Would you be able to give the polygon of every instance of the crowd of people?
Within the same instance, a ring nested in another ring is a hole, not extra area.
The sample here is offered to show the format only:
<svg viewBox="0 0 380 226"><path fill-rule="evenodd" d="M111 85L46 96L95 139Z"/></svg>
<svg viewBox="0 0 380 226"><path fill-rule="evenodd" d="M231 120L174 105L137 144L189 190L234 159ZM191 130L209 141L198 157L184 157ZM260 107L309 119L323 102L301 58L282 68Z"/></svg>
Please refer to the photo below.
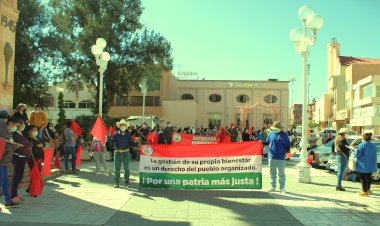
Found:
<svg viewBox="0 0 380 226"><path fill-rule="evenodd" d="M164 128L158 125L152 128L145 124L138 126L132 126L123 119L115 124L114 131L108 131L106 140L104 142L98 137L93 137L89 147L95 162L95 175L101 174L101 167L106 173L111 174L106 162L106 152L110 151L114 165L114 188L120 187L120 178L121 164L124 169L124 186L129 187L130 167L131 159L139 160L138 146L146 144L171 144L173 131L180 134L201 135L222 137L228 135L231 142L247 142L256 140L261 142L268 148L268 160L270 171L270 185L269 192L275 191L277 176L279 180L279 187L281 192L286 193L285 185L286 177L285 170L287 153L293 145L291 132L285 131L279 122L275 122L270 126L257 130L253 127L247 128L240 132L236 124L232 123L228 126L223 126L207 128L200 127L196 128L189 126L180 129L168 122ZM24 199L16 192L23 177L26 163L31 170L35 165L41 174L44 157L44 148L49 147L54 149L54 156L64 157L65 172L75 174L79 172L76 166L77 153L79 145L85 141L72 129L71 121L66 122L66 127L62 134L55 133L52 123L48 121L46 114L40 105L36 104L29 117L26 112L27 106L19 103L15 112L11 114L4 110L0 110L0 139L5 141L5 149L0 161L0 185L4 196L5 206L13 206L21 203ZM370 142L372 134L366 133L363 137L363 141L357 148L354 154L357 159L356 166L361 178L363 190L359 195L366 195L371 194L371 181L370 174L377 170L376 153L376 147ZM343 173L350 155L350 149L345 138L346 129L340 129L335 141L337 155L338 169L336 190L344 191L342 184ZM310 155L310 164L313 166L318 163L318 155L312 151ZM14 169L11 182L9 184L8 173L8 166L12 163ZM71 159L71 170L68 164ZM30 192L28 187L25 192Z"/></svg>

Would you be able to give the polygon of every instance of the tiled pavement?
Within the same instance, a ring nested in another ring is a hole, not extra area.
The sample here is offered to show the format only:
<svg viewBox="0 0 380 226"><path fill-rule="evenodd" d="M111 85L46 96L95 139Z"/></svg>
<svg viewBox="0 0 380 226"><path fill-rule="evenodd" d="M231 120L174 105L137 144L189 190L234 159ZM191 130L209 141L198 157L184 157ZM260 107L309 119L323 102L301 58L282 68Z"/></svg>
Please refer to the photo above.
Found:
<svg viewBox="0 0 380 226"><path fill-rule="evenodd" d="M135 226L144 225L178 225L182 226L213 225L307 225L380 225L380 199L379 185L374 188L376 194L368 198L360 197L355 193L359 191L360 184L347 182L348 192L336 192L334 188L335 176L319 170L312 170L313 184L299 184L294 181L295 169L291 165L287 170L287 186L288 194L284 195L277 192L270 194L264 191L230 190L183 190L161 189L144 189L138 190L138 162L133 162L132 183L129 189L113 189L113 176L104 174L99 176L93 174L94 168L93 163L82 165L80 175L63 175L46 182L43 195L37 198L26 197L26 202L19 207L5 210L0 215L0 225L44 226L57 225L131 225ZM268 188L268 168L263 166L263 179L264 189Z"/></svg>

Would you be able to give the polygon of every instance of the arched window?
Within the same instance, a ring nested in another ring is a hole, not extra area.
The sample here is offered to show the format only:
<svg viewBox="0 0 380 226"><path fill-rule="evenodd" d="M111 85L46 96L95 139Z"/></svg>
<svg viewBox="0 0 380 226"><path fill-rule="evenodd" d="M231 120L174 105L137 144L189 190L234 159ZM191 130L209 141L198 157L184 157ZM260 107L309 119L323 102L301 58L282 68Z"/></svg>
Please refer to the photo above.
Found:
<svg viewBox="0 0 380 226"><path fill-rule="evenodd" d="M182 100L193 100L194 98L192 94L183 94L181 97Z"/></svg>
<svg viewBox="0 0 380 226"><path fill-rule="evenodd" d="M79 108L82 109L87 109L94 108L94 103L92 101L87 100L79 102Z"/></svg>
<svg viewBox="0 0 380 226"><path fill-rule="evenodd" d="M67 100L65 101L64 102L64 108L76 108L76 103L72 101L68 100Z"/></svg>
<svg viewBox="0 0 380 226"><path fill-rule="evenodd" d="M214 103L219 102L222 100L222 97L218 94L213 94L209 96L209 100L212 102L216 102Z"/></svg>
<svg viewBox="0 0 380 226"><path fill-rule="evenodd" d="M274 95L267 95L264 97L264 101L269 104L272 104L277 102L277 97Z"/></svg>
<svg viewBox="0 0 380 226"><path fill-rule="evenodd" d="M245 103L249 101L249 96L244 94L240 94L242 95L238 95L236 99L237 101L237 102L241 103Z"/></svg>

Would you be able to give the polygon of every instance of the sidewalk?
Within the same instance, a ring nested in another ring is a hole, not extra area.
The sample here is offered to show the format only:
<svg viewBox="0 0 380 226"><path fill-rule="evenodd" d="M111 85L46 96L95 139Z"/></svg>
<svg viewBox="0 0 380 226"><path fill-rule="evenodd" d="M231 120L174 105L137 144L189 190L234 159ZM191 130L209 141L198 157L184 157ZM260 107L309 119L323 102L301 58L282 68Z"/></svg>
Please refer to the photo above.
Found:
<svg viewBox="0 0 380 226"><path fill-rule="evenodd" d="M121 188L117 189L113 188L113 177L105 174L100 176L94 175L94 163L89 163L82 165L80 175L63 175L46 182L43 195L37 198L26 197L26 201L18 207L5 210L0 214L0 225L47 225L131 225L135 226L144 225L177 225L181 226L216 225L314 225L380 225L380 192L379 185L374 186L375 195L365 198L361 197L356 194L360 189L360 183L344 182L347 192L335 192L335 175L312 169L312 184L300 184L295 182L296 167L290 165L287 169L287 187L288 193L284 195L278 192L270 193L264 192L269 186L268 166L263 166L263 179L264 191L236 190L183 190L161 189L144 189L138 190L138 162L132 162L132 183L129 189ZM20 194L26 194L23 189Z"/></svg>

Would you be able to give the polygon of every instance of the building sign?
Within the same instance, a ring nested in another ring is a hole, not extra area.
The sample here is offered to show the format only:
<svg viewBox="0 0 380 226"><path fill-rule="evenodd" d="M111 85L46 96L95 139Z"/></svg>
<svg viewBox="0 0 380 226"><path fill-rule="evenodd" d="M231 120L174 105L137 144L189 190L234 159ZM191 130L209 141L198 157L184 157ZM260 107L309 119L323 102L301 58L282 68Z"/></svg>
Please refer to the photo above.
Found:
<svg viewBox="0 0 380 226"><path fill-rule="evenodd" d="M2 14L0 14L0 25L5 28L9 27L10 31L15 32L16 30L16 22L12 20L6 16Z"/></svg>
<svg viewBox="0 0 380 226"><path fill-rule="evenodd" d="M227 85L228 87L237 88L252 88L257 87L257 84L253 83L246 83L232 82L228 82Z"/></svg>
<svg viewBox="0 0 380 226"><path fill-rule="evenodd" d="M353 111L353 118L357 118L370 117L380 116L380 106L370 106L372 107L359 108L355 108Z"/></svg>

